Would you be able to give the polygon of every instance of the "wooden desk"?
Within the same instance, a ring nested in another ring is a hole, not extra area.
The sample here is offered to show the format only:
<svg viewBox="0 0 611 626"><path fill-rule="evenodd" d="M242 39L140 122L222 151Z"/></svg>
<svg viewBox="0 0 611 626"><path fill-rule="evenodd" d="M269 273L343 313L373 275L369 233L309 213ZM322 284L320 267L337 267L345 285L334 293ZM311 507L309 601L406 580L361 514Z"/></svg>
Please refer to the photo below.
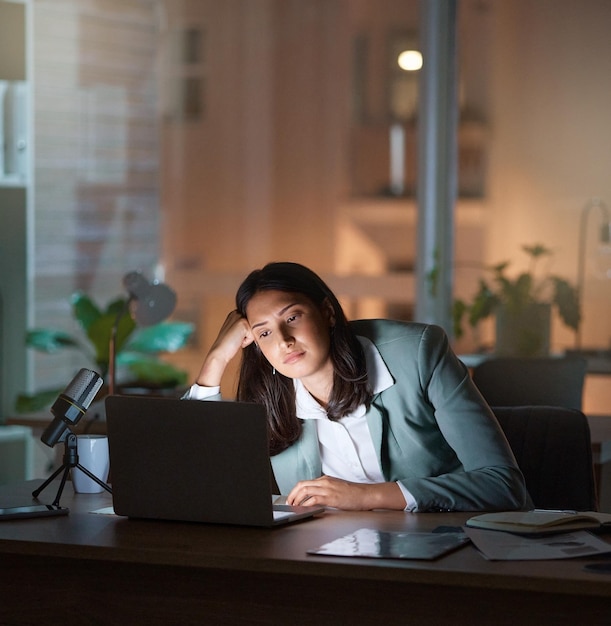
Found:
<svg viewBox="0 0 611 626"><path fill-rule="evenodd" d="M391 530L429 530L439 525L462 525L468 514L409 514L401 512L351 512L329 511L317 519L281 528L267 529L131 520L87 512L112 503L109 494L74 494L67 484L61 502L72 509L68 517L0 522L0 623L13 625L39 623L50 624L254 624L457 624L608 624L611 607L611 576L583 572L584 560L537 562L487 562L471 544L434 562L380 560L308 556L305 551L363 527ZM0 506L14 506L30 502L31 492L41 480L0 488ZM56 494L52 484L40 496L49 503Z"/></svg>

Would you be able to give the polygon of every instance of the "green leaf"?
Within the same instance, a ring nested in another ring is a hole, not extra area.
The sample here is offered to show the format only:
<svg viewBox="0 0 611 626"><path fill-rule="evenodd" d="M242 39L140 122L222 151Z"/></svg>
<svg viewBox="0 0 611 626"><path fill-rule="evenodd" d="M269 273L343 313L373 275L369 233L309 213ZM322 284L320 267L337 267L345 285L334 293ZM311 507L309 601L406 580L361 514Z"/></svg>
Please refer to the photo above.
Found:
<svg viewBox="0 0 611 626"><path fill-rule="evenodd" d="M128 314L127 299L123 298L118 298L108 303L105 313L113 316L116 318L119 313Z"/></svg>
<svg viewBox="0 0 611 626"><path fill-rule="evenodd" d="M535 244L531 246L526 245L522 246L522 249L533 258L537 258L543 256L552 254L552 250L548 248L541 244Z"/></svg>
<svg viewBox="0 0 611 626"><path fill-rule="evenodd" d="M186 345L194 330L193 324L182 322L165 322L153 326L142 328L138 328L133 334L126 346L128 350L146 353L174 352L182 348Z"/></svg>
<svg viewBox="0 0 611 626"><path fill-rule="evenodd" d="M479 289L475 296L472 304L469 310L469 323L473 328L482 320L491 315L498 303L498 299L484 280L480 280L480 284Z"/></svg>
<svg viewBox="0 0 611 626"><path fill-rule="evenodd" d="M554 288L554 296L553 301L558 308L558 314L566 325L570 328L576 331L578 329L581 319L580 304L577 289L570 285L566 280L556 277L552 277Z"/></svg>
<svg viewBox="0 0 611 626"><path fill-rule="evenodd" d="M46 409L51 406L60 393L64 391L63 387L58 389L44 390L31 395L25 394L20 394L17 396L15 409L19 414L39 412Z"/></svg>
<svg viewBox="0 0 611 626"><path fill-rule="evenodd" d="M462 323L462 319L464 315L467 311L467 305L463 300L459 299L455 299L452 306L452 310L453 332L455 338L460 339L463 335Z"/></svg>
<svg viewBox="0 0 611 626"><path fill-rule="evenodd" d="M90 327L101 315L101 311L91 298L87 295L80 292L76 292L71 296L71 300L73 316L80 324L84 331L87 332Z"/></svg>
<svg viewBox="0 0 611 626"><path fill-rule="evenodd" d="M40 328L31 330L26 333L26 346L45 353L55 353L65 348L75 348L80 349L81 347L77 340L63 331L47 328Z"/></svg>
<svg viewBox="0 0 611 626"><path fill-rule="evenodd" d="M509 280L505 286L505 299L510 310L518 311L524 308L531 300L531 290L533 282L532 275L529 273L521 273L512 284Z"/></svg>
<svg viewBox="0 0 611 626"><path fill-rule="evenodd" d="M89 328L87 332L88 337L95 348L96 356L96 362L99 364L108 364L109 358L109 349L112 329L116 321L116 316L114 312L110 313L107 312L100 316ZM136 326L134 321L127 313L120 318L118 325L115 344L115 350L118 355Z"/></svg>
<svg viewBox="0 0 611 626"><path fill-rule="evenodd" d="M497 280L502 279L504 273L506 269L509 266L510 262L506 261L495 265L490 268L494 275Z"/></svg>
<svg viewBox="0 0 611 626"><path fill-rule="evenodd" d="M143 356L137 353L125 351L117 357L117 362L122 365L126 365L133 376L133 381L138 382L144 382L162 387L168 387L180 385L184 385L187 381L188 376L187 372L181 370L170 364L153 357Z"/></svg>

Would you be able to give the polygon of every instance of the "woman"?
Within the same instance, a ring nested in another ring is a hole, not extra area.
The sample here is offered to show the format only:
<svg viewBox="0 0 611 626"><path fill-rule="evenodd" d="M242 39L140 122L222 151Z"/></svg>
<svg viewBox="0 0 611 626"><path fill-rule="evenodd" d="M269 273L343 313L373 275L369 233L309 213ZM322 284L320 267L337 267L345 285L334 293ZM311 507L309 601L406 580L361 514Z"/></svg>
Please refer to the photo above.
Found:
<svg viewBox="0 0 611 626"><path fill-rule="evenodd" d="M335 295L315 273L300 264L271 263L249 275L238 289L235 310L228 315L202 366L196 382L185 397L191 399L218 399L222 375L231 359L242 352L237 400L264 403L268 414L271 459L276 481L288 504L322 505L357 510L380 508L415 511L448 510L476 511L525 508L530 504L522 476L496 419L472 382L466 369L453 353L443 330L437 326L384 320L362 320L349 323Z"/></svg>

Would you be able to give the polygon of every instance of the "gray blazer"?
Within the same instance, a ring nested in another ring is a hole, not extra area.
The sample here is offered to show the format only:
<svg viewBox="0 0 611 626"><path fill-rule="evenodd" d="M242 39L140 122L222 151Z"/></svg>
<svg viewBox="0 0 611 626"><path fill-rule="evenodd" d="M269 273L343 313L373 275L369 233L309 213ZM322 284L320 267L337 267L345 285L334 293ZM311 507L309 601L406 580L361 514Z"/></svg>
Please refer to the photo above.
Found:
<svg viewBox="0 0 611 626"><path fill-rule="evenodd" d="M391 387L375 395L367 414L368 423L383 474L387 481L400 481L414 495L419 511L436 510L456 510L473 511L529 508L531 504L521 472L493 413L473 383L467 370L450 348L446 333L438 326L382 320L360 320L351 323L357 335L366 337L374 343L395 382ZM298 481L320 477L322 470L315 420L304 420L303 432L299 440L271 460L280 493L287 494Z"/></svg>

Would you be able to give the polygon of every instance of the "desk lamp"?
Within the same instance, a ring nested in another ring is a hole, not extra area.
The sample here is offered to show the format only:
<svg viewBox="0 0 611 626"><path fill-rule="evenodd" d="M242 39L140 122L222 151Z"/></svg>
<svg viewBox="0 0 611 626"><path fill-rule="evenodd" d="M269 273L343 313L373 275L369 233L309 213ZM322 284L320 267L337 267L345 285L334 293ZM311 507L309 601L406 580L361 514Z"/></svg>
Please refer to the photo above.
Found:
<svg viewBox="0 0 611 626"><path fill-rule="evenodd" d="M129 296L124 306L117 315L111 331L109 347L109 395L114 395L116 387L116 347L117 331L120 320L128 311L136 323L142 326L148 326L159 323L168 317L174 309L176 302L176 294L170 287L155 280L150 282L138 271L131 271L123 277L123 284Z"/></svg>
<svg viewBox="0 0 611 626"><path fill-rule="evenodd" d="M586 239L588 219L592 209L598 208L601 214L602 219L599 234L599 242L604 245L608 245L611 241L611 223L609 211L604 202L603 203L600 198L594 197L582 208L579 233L578 262L577 290L578 296L578 301L582 307L582 299L584 288L585 266ZM581 322L576 333L576 349L581 350Z"/></svg>

